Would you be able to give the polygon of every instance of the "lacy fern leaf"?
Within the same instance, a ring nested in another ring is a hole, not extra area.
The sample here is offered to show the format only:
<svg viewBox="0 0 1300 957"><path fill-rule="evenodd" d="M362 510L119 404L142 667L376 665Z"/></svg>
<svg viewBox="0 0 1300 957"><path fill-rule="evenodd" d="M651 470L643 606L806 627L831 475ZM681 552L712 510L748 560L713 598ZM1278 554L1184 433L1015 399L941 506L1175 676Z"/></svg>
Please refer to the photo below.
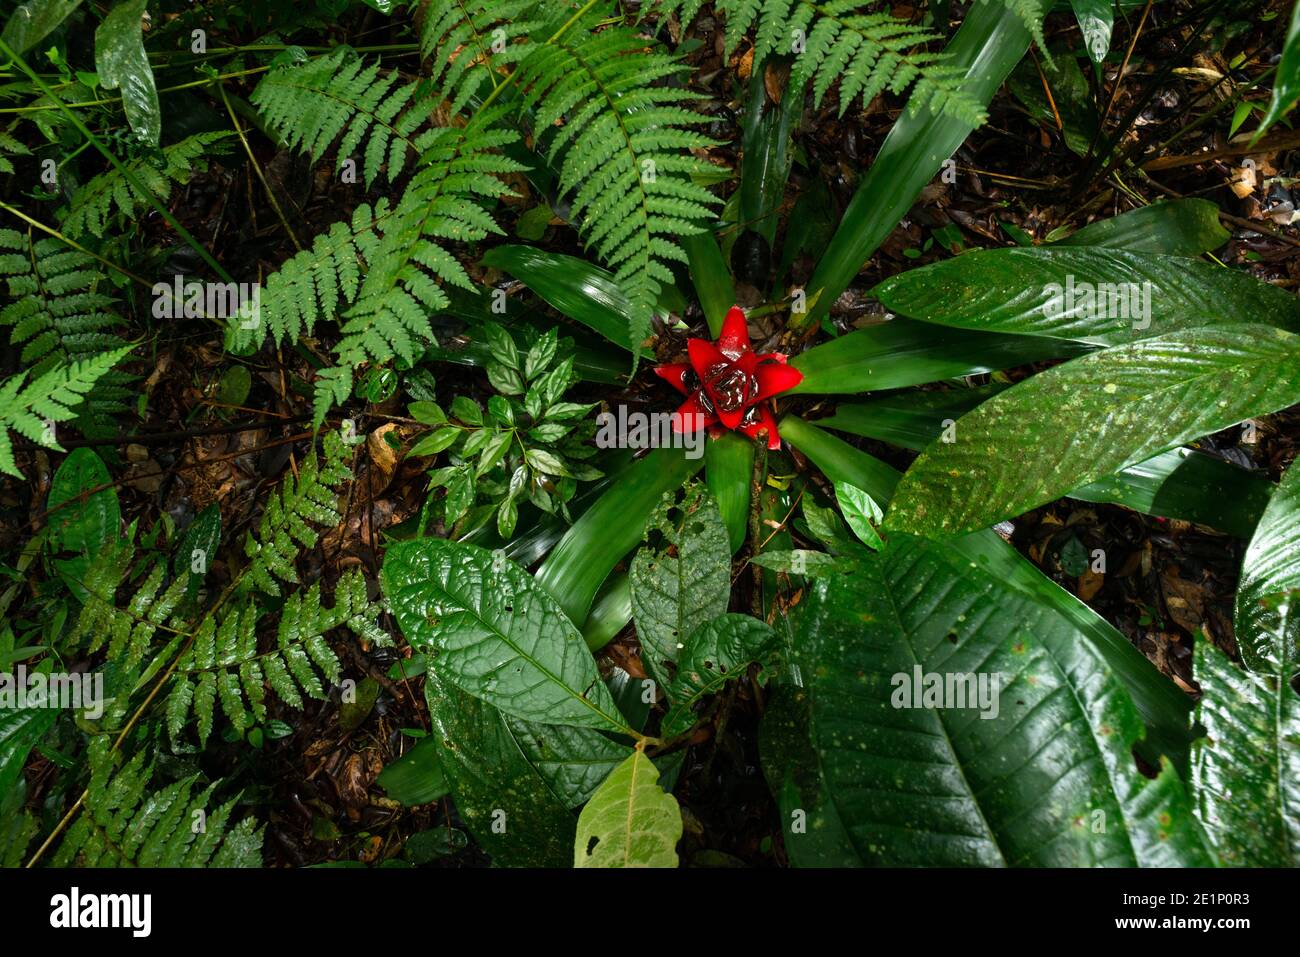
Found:
<svg viewBox="0 0 1300 957"><path fill-rule="evenodd" d="M912 108L927 106L979 125L986 116L980 103L962 90L960 70L948 64L946 54L916 49L941 38L936 34L885 13L862 13L859 0L724 0L720 5L726 14L727 52L732 53L755 24L754 69L758 69L772 55L793 55L789 88L802 91L811 82L817 106L838 79L840 115L859 99L864 106L886 89L898 95L913 86Z"/></svg>
<svg viewBox="0 0 1300 957"><path fill-rule="evenodd" d="M401 84L397 73L381 74L378 60L368 66L350 48L342 47L330 54L296 65L280 67L268 73L251 95L251 102L258 107L269 125L283 136L290 147L303 150L317 160L339 139L338 156L347 159L364 141L363 172L367 186L374 183L386 163L389 182L403 171L412 154L419 156L428 146L430 131L418 132L430 119L438 100L418 83Z"/></svg>
<svg viewBox="0 0 1300 957"><path fill-rule="evenodd" d="M91 359L54 367L24 386L25 372L8 377L0 385L0 471L21 478L15 461L9 431L14 431L42 446L62 451L56 440L53 424L71 419L76 415L76 410L96 384L130 350L120 349L101 354Z"/></svg>
<svg viewBox="0 0 1300 957"><path fill-rule="evenodd" d="M658 81L677 79L689 73L688 67L629 28L618 26L596 31L598 21L589 19L535 50L517 69L524 109L534 111L534 125L549 161L558 167L561 191L571 195L572 215L586 244L612 269L632 304L628 343L634 354L649 332L651 316L662 285L675 282L669 262L687 262L678 239L699 232L717 198L691 180L691 173L707 171L708 165L688 152L714 143L695 129L709 120L686 105L705 96L680 87L653 85Z"/></svg>
<svg viewBox="0 0 1300 957"><path fill-rule="evenodd" d="M164 202L169 198L173 185L185 185L195 174L207 170L206 157L227 151L229 145L222 141L234 134L224 131L195 134L150 154L130 160L126 164L136 181L155 198ZM74 193L62 222L62 233L74 239L88 233L103 238L115 207L122 216L130 218L142 207L150 205L150 200L115 167L93 178Z"/></svg>
<svg viewBox="0 0 1300 957"><path fill-rule="evenodd" d="M95 260L53 238L39 239L11 230L0 230L0 272L14 301L0 310L0 326L11 326L10 344L22 346L20 361L30 366L29 376L37 378L60 365L90 359L112 350L130 346L120 333L125 321L116 311L116 300L102 291L106 284ZM100 377L75 416L75 427L92 438L115 432L111 416L127 411L134 376L111 370Z"/></svg>
<svg viewBox="0 0 1300 957"><path fill-rule="evenodd" d="M145 764L143 753L139 753L114 773L106 745L91 744L92 773L83 811L68 830L51 862L52 866L119 867L260 867L262 832L250 816L232 825L231 816L237 800L232 798L209 812L208 806L218 782L199 788L197 773L154 791L148 790L154 767Z"/></svg>
<svg viewBox="0 0 1300 957"><path fill-rule="evenodd" d="M31 155L27 147L7 132L0 130L0 173L12 174L16 171L9 157Z"/></svg>
<svg viewBox="0 0 1300 957"><path fill-rule="evenodd" d="M503 68L513 68L535 48L531 35L541 24L537 0L431 0L424 9L420 30L421 52L431 62L431 78L451 103L452 113L458 113L474 99L480 98L504 79L497 74Z"/></svg>
<svg viewBox="0 0 1300 957"><path fill-rule="evenodd" d="M286 475L279 489L269 498L256 535L250 532L244 546L249 560L239 587L245 591L254 587L277 597L281 592L276 579L294 583L299 581L294 565L301 549L314 547L319 535L308 523L335 525L343 518L336 507L336 487L350 476L350 450L337 431L327 432L323 441L324 453L322 460L310 455L298 476Z"/></svg>
<svg viewBox="0 0 1300 957"><path fill-rule="evenodd" d="M333 607L323 606L319 585L289 595L280 614L276 648L259 654L256 630L259 614L250 604L229 615L218 626L210 615L201 625L189 650L181 657L166 704L167 728L174 745L192 713L197 717L200 745L205 744L213 728L217 701L233 727L240 732L266 720L266 686L290 707L303 707L302 693L319 700L326 696L317 669L334 685L341 680L341 663L322 636L341 625L364 637L386 636L375 623L381 606L368 600L364 576L356 569L340 578Z"/></svg>

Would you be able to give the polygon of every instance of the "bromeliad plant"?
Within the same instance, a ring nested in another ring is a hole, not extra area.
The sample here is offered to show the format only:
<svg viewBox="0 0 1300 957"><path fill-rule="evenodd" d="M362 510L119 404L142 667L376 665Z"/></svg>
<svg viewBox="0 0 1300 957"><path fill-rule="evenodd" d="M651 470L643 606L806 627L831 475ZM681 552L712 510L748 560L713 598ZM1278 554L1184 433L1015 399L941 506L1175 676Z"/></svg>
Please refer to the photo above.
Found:
<svg viewBox="0 0 1300 957"><path fill-rule="evenodd" d="M53 734L79 741L83 728L17 707L0 717L0 848L7 863L256 864L261 831L224 790L203 839L187 839L177 823L215 799L219 782L170 771L154 754L204 755L214 740L260 742L280 714L346 681L330 638L385 644L384 609L422 667L429 734L386 776L416 778L419 805L448 796L474 839L500 865L675 866L684 823L673 790L688 748L722 724L742 687L764 702L757 750L779 817L782 858L796 865L1183 865L1300 863L1298 636L1289 609L1300 579L1300 479L1292 468L1279 487L1188 446L1217 430L1300 403L1300 308L1293 295L1202 257L1227 240L1212 203L1192 199L1139 208L1048 243L967 253L888 278L871 291L891 317L849 332L829 322L832 306L969 133L1033 42L1048 53L1039 0L976 0L950 41L877 5L717 0L727 54L752 54L739 173L705 159L721 135L683 54L702 3L661 0L635 12L594 0L427 0L392 14L418 41L420 68L348 49L279 48L232 77L259 76L246 102L207 79L264 185L249 136L358 172L369 196L303 242L269 192L294 252L265 278L255 321L218 321L227 349L239 356L310 355L313 426L356 401L357 373L396 370L407 382L408 457L429 473L430 498L385 542L378 603L355 567L327 587L300 581L300 558L344 518L353 430L334 431L280 482L217 595L202 584L223 540L220 509L203 511L167 550L127 529L102 460L80 448L59 466L47 506L58 517L14 564L44 572L33 613L0 634L4 661L78 653L110 676L112 704L84 746L90 773L65 780L59 819L40 822L25 805L23 762ZM123 85L123 118L137 141L119 158L94 115L85 70L54 85L31 62L61 17L11 21L0 43L34 99L42 148L94 146L111 166L73 190L52 238L2 231L0 272L14 301L0 315L32 369L0 384L0 421L31 443L57 449L51 422L102 422L126 411L127 314L98 272L122 223L152 205L221 279L233 279L167 210L166 198L232 142L225 131L160 142L158 92L140 28L144 0L115 5L95 39L105 86ZM1235 620L1241 666L1205 639L1197 642L1195 703L1115 628L1043 574L992 528L1064 495L1194 522L1249 540ZM802 105L820 105L836 86L841 113L887 92L911 96L840 219L818 240L807 226L822 198L799 196L782 242L777 232ZM593 402L569 401L569 390L653 383L646 366L682 394L675 427L709 432L702 460L665 447L637 459L591 449ZM722 249L782 253L746 318ZM485 405L426 373L443 361L482 370L492 393ZM540 202L514 228L537 246L503 242L501 203L531 190ZM861 438L920 453L903 475L862 448ZM986 695L979 710L931 694L936 677ZM710 330L678 346L689 290ZM0 135L6 169L31 151L18 128ZM573 348L562 345L554 316L509 288L585 327ZM542 248L553 228L577 236L586 258ZM761 317L786 316L770 352L754 348ZM802 288L787 280L796 252L816 263ZM1105 61L1108 41L1092 18L1087 55ZM0 470L20 469L7 433L0 429ZM601 654L620 635L620 668ZM1013 370L979 387L968 377Z"/></svg>

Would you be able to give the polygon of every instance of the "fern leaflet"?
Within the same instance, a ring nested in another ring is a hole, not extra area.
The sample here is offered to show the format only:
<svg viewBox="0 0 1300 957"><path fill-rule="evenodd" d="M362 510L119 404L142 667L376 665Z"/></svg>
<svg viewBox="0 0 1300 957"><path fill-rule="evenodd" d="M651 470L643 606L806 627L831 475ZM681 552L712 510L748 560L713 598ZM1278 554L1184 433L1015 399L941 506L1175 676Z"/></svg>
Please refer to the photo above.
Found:
<svg viewBox="0 0 1300 957"><path fill-rule="evenodd" d="M338 156L346 159L364 140L363 173L367 187L374 183L386 162L390 182L402 172L411 154L420 155L428 146L430 132L416 133L430 119L438 99L429 92L421 92L419 83L400 84L396 73L381 75L378 61L368 66L350 48L342 47L326 56L273 70L260 82L251 97L271 127L281 133L290 147L301 149L317 160L339 139Z"/></svg>
<svg viewBox="0 0 1300 957"><path fill-rule="evenodd" d="M208 804L219 781L197 790L198 774L187 777L157 790L147 791L154 770L139 752L114 774L104 741L91 744L92 773L83 811L68 830L51 862L52 866L117 867L258 867L261 863L261 830L250 816L230 826L236 799L231 799L208 814Z"/></svg>
<svg viewBox="0 0 1300 957"><path fill-rule="evenodd" d="M196 134L144 156L128 161L126 165L136 180L157 199L165 202L170 195L173 184L184 185L197 173L207 169L206 156L224 152L228 146L221 141L234 134L224 131ZM138 208L149 205L149 198L128 181L121 171L114 168L95 177L78 189L71 199L61 227L65 235L76 238L88 232L97 237L103 237L114 207L125 217L132 217Z"/></svg>
<svg viewBox="0 0 1300 957"><path fill-rule="evenodd" d="M549 161L558 167L561 191L571 195L573 214L584 242L613 270L632 304L628 343L635 357L650 328L650 319L662 285L675 283L669 261L687 262L678 238L701 231L716 198L690 178L709 166L688 151L715 144L695 128L709 119L685 106L706 97L680 87L652 85L657 81L679 79L690 70L673 55L655 49L632 29L616 26L596 32L597 21L590 19L535 50L518 68L518 82L525 91L522 108L535 111L535 128Z"/></svg>
<svg viewBox="0 0 1300 957"><path fill-rule="evenodd" d="M425 8L420 30L421 53L431 61L431 77L451 103L452 113L459 113L473 100L486 95L489 83L493 88L505 80L497 72L504 67L514 68L535 47L530 35L540 26L536 0L431 0Z"/></svg>

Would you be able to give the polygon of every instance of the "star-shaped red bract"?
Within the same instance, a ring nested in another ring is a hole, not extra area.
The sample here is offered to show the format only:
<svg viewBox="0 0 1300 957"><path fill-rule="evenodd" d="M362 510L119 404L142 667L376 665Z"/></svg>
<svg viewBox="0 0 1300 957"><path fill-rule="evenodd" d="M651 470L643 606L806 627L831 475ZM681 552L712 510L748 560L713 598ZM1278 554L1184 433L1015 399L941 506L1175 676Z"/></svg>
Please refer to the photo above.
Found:
<svg viewBox="0 0 1300 957"><path fill-rule="evenodd" d="M741 309L733 306L726 315L717 343L694 338L688 340L689 363L660 364L653 371L688 397L674 415L673 430L686 435L707 427L715 436L723 429L737 430L752 438L766 432L769 449L779 448L780 440L775 419L769 407L768 399L797 385L803 378L800 372L787 364L787 357L779 353L758 354L752 351L745 316Z"/></svg>

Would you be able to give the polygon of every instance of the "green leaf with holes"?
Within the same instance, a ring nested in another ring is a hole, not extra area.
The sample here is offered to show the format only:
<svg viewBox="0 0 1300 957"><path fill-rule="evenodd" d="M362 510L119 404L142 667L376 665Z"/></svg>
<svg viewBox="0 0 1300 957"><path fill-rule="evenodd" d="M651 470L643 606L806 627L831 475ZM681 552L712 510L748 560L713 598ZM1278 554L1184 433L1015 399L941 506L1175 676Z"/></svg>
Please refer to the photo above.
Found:
<svg viewBox="0 0 1300 957"><path fill-rule="evenodd" d="M645 662L661 685L667 685L671 673L664 665L676 661L682 645L695 630L725 612L730 598L730 548L728 534L715 499L703 484L689 486L678 503L673 493L666 494L646 525L647 538L661 538L661 542L646 545L637 552L630 569L632 611Z"/></svg>
<svg viewBox="0 0 1300 957"><path fill-rule="evenodd" d="M645 753L638 748L610 774L580 813L574 845L574 866L608 868L669 868L679 866L675 847L682 834L682 815L676 799L662 790L658 783L659 772Z"/></svg>

